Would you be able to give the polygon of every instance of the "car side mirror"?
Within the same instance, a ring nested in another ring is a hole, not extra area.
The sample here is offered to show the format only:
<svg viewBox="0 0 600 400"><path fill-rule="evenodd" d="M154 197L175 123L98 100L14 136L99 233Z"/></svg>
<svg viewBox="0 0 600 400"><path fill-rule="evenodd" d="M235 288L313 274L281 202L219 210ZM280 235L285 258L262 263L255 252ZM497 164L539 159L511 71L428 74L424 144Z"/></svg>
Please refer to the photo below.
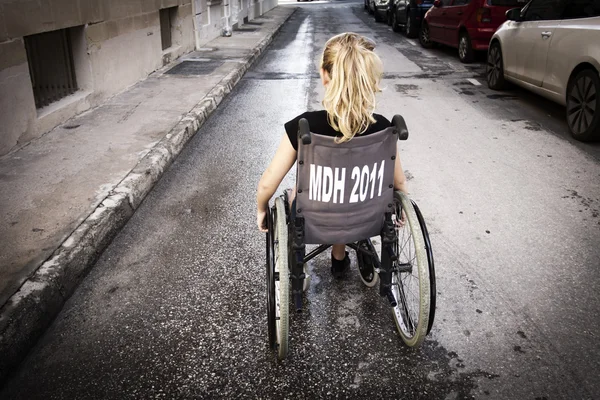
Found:
<svg viewBox="0 0 600 400"><path fill-rule="evenodd" d="M433 4L434 7L441 7L442 5L442 4L441 0L435 0Z"/></svg>
<svg viewBox="0 0 600 400"><path fill-rule="evenodd" d="M520 8L517 8L509 10L506 12L506 16L507 20L512 21L517 21L517 22L522 20L521 15L521 10Z"/></svg>

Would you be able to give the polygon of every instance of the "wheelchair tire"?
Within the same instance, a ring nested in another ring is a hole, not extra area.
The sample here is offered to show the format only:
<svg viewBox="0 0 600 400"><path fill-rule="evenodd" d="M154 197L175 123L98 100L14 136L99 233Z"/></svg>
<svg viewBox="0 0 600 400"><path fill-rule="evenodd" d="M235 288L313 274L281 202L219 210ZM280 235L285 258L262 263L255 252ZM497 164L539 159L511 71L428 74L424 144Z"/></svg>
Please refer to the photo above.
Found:
<svg viewBox="0 0 600 400"><path fill-rule="evenodd" d="M275 242L273 225L273 221L275 217L275 212L272 208L267 215L267 226L268 230L266 234L266 278L267 300L268 344L270 349L274 349L276 344L276 327L275 322L276 318L275 311L275 260L274 256L275 250Z"/></svg>
<svg viewBox="0 0 600 400"><path fill-rule="evenodd" d="M276 197L275 202L274 219L273 223L274 237L276 242L274 254L275 268L276 273L274 282L275 290L275 347L279 361L287 357L289 333L289 308L290 286L288 248L288 229L286 221L286 214L285 203L281 197Z"/></svg>
<svg viewBox="0 0 600 400"><path fill-rule="evenodd" d="M424 219L420 210L416 203L412 199L411 201L417 216L424 238L428 261L430 285L430 305L429 322L427 330L428 335L430 332L435 318L436 298L437 291L436 287L435 270L433 252L428 232Z"/></svg>
<svg viewBox="0 0 600 400"><path fill-rule="evenodd" d="M403 210L407 220L404 226L396 228L398 236L395 251L398 257L392 276L392 290L397 302L397 306L393 308L393 315L400 335L406 345L410 347L417 347L424 341L429 325L431 297L430 272L424 237L420 222L410 199L401 192L397 191L394 196L395 216ZM409 266L410 271L401 271L405 266Z"/></svg>
<svg viewBox="0 0 600 400"><path fill-rule="evenodd" d="M373 257L358 250L356 252L357 262L359 270L359 274L362 281L367 287L373 287L379 282L379 276L376 270L380 268L380 261L375 248L371 240L369 239L358 242L357 245L372 253Z"/></svg>

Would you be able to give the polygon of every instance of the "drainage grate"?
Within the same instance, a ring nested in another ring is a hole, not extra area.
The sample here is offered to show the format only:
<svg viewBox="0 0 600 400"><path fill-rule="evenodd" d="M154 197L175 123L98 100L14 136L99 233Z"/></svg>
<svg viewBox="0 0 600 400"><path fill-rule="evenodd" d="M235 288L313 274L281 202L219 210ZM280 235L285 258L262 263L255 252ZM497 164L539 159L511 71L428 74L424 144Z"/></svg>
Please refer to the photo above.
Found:
<svg viewBox="0 0 600 400"><path fill-rule="evenodd" d="M236 28L235 27L234 31L239 32L255 32L259 30L259 28L251 28L243 26L242 27Z"/></svg>
<svg viewBox="0 0 600 400"><path fill-rule="evenodd" d="M169 70L165 72L165 74L182 75L207 75L213 72L217 68L222 65L223 65L223 61L216 61L183 61L175 66Z"/></svg>

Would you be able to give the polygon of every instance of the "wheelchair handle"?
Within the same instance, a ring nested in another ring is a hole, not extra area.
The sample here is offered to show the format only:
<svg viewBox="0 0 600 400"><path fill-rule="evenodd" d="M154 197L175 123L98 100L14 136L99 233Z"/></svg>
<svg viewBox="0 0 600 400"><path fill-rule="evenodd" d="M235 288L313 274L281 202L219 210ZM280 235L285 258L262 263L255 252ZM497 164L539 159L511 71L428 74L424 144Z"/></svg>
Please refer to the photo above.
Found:
<svg viewBox="0 0 600 400"><path fill-rule="evenodd" d="M299 120L299 124L298 137L302 142L305 145L311 144L311 140L310 129L308 121L304 118L303 118Z"/></svg>
<svg viewBox="0 0 600 400"><path fill-rule="evenodd" d="M401 115L395 115L392 120L392 127L393 125L395 131L398 135L398 140L407 140L409 135L409 134L406 123L404 119Z"/></svg>

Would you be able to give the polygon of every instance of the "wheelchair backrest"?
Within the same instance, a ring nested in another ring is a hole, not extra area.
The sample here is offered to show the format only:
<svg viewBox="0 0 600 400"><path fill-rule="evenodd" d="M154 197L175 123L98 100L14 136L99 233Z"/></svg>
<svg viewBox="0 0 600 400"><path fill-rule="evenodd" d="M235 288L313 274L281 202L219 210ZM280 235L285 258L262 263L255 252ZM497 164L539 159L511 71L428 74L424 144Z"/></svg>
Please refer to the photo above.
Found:
<svg viewBox="0 0 600 400"><path fill-rule="evenodd" d="M386 212L391 212L393 208L394 178L394 169L398 132L393 126L379 132L364 136L357 136L348 142L338 143L331 137L310 133L310 139L299 140L297 167L297 179L296 216L304 218L304 243L309 244L321 244L348 243L379 235L382 229Z"/></svg>

